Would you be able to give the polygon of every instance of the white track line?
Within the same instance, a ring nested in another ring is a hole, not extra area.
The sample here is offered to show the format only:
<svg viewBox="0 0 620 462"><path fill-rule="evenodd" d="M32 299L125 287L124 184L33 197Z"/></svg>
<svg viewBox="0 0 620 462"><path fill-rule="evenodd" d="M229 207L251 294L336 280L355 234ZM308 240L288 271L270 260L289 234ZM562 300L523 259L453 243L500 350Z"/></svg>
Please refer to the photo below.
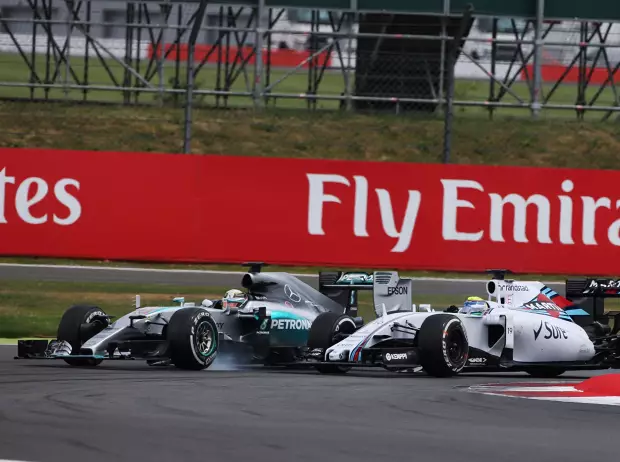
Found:
<svg viewBox="0 0 620 462"><path fill-rule="evenodd" d="M582 392L582 391L572 386L551 386L529 387L517 387L519 386L512 387L508 386L496 391L490 391L486 389L483 391L488 392L502 394L508 392L526 392L531 393L566 392Z"/></svg>
<svg viewBox="0 0 620 462"><path fill-rule="evenodd" d="M116 271L139 272L152 272L175 273L188 273L211 274L245 274L245 272L239 271L198 270L182 269L162 269L150 268L128 267L110 267L100 266L78 265L65 265L43 264L22 264L0 263L0 267L23 267L21 268L30 267L53 269L57 268L75 270L93 270ZM299 276L305 276L307 275L301 274Z"/></svg>
<svg viewBox="0 0 620 462"><path fill-rule="evenodd" d="M0 459L0 462L31 462L29 461L18 460L8 459Z"/></svg>
<svg viewBox="0 0 620 462"><path fill-rule="evenodd" d="M526 397L529 399L571 403L586 404L608 405L613 406L620 406L620 397L614 396L603 396L599 397Z"/></svg>
<svg viewBox="0 0 620 462"><path fill-rule="evenodd" d="M22 264L0 263L0 267L14 268L21 267L21 268L28 267L55 269L82 270L132 272L149 272L172 273L207 274L240 275L247 273L243 271L207 270L173 269L140 268L138 267L111 267L99 266L77 265L30 264ZM489 279L477 278L451 278L429 277L411 277L412 280L419 281L458 282L476 283L479 282L487 282ZM318 278L318 274L290 273L292 275L297 277L314 278ZM561 281L542 282L547 285L563 285Z"/></svg>
<svg viewBox="0 0 620 462"><path fill-rule="evenodd" d="M526 396L522 395L507 395L499 393L482 391L480 393L485 395L516 399L523 399L543 401L563 402L577 404L592 404L603 405L620 406L620 397L614 396L586 397L573 396L557 397Z"/></svg>

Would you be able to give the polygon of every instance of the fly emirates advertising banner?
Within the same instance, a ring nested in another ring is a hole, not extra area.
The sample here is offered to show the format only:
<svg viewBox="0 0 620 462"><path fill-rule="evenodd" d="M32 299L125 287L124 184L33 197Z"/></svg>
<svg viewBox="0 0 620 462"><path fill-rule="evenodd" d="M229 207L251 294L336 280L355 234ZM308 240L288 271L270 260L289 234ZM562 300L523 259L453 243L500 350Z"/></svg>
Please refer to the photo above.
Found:
<svg viewBox="0 0 620 462"><path fill-rule="evenodd" d="M0 255L8 255L180 262L230 262L262 261L275 264L466 271L481 271L499 266L517 272L612 275L620 272L620 172L562 169L263 158L259 157L182 155L18 149L0 149Z"/></svg>

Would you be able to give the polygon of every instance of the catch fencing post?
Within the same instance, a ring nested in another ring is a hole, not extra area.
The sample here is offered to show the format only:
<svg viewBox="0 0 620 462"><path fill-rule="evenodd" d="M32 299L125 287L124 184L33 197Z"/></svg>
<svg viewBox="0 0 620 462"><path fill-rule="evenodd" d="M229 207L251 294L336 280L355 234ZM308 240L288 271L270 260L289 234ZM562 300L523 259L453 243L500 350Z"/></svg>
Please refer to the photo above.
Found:
<svg viewBox="0 0 620 462"><path fill-rule="evenodd" d="M448 60L447 67L448 78L447 84L448 84L445 109L443 155L443 163L449 163L452 147L453 103L454 98L455 76L455 68L460 48L460 44L466 32L466 29L471 21L473 6L469 3L463 15L460 26L458 31L452 42L452 47L448 49L446 56ZM450 11L448 2L448 13Z"/></svg>
<svg viewBox="0 0 620 462"><path fill-rule="evenodd" d="M208 2L205 0L201 0L192 28L188 44L187 84L186 95L184 130L184 153L188 155L191 151L191 136L192 114L194 83L194 57L195 45L200 28L203 22Z"/></svg>
<svg viewBox="0 0 620 462"><path fill-rule="evenodd" d="M258 0L257 5L255 35L256 33L255 48L256 52L255 69L254 84L253 95L255 108L261 108L264 102L263 97L263 59L264 37L265 30L262 27L262 23L264 15L265 4L265 0ZM270 29L269 19L267 25Z"/></svg>
<svg viewBox="0 0 620 462"><path fill-rule="evenodd" d="M347 48L346 59L347 60L346 67L344 74L345 78L345 87L344 91L345 103L345 107L347 111L351 111L354 107L352 98L354 91L352 87L352 82L355 77L355 68L352 69L352 48L353 40L356 40L356 63L358 58L357 51L357 40L354 30L354 25L359 24L360 16L358 9L358 0L350 0L350 8L348 26ZM345 66L344 59L344 53L341 53L341 66Z"/></svg>
<svg viewBox="0 0 620 462"><path fill-rule="evenodd" d="M543 45L542 33L545 5L543 0L537 0L537 5L535 27L534 54L534 72L533 81L532 104L532 115L534 119L538 119L540 114L541 106L540 98L542 87L542 77L541 73L542 59L542 43Z"/></svg>
<svg viewBox="0 0 620 462"><path fill-rule="evenodd" d="M440 45L441 49L440 56L440 65L439 88L439 110L443 110L443 97L445 90L446 59L446 55L447 29L447 21L450 14L450 0L443 0L443 15L441 18L441 41Z"/></svg>

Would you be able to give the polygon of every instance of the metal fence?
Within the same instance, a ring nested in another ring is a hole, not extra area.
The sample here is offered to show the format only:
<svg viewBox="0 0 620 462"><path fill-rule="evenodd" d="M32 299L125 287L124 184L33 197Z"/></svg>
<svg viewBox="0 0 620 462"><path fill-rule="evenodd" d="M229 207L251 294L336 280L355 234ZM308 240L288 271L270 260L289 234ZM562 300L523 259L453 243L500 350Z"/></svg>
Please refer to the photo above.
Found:
<svg viewBox="0 0 620 462"><path fill-rule="evenodd" d="M409 33L389 34L385 32L393 16L366 27L358 11L268 9L260 4L255 8L199 3L44 0L0 0L0 99L52 100L180 108L184 119L184 152L190 151L193 108L202 107L243 107L346 111L372 110L398 114L414 111L445 118L444 160L449 162L451 125L453 117L517 115L536 117L562 117L569 115L607 119L619 110L615 76L620 66L620 30L615 23L568 21L546 21L541 12L536 18L494 18L474 16L467 38L461 42L458 27L450 27L449 17L437 19L442 23L441 34L425 33L426 22L415 16L401 28Z"/></svg>

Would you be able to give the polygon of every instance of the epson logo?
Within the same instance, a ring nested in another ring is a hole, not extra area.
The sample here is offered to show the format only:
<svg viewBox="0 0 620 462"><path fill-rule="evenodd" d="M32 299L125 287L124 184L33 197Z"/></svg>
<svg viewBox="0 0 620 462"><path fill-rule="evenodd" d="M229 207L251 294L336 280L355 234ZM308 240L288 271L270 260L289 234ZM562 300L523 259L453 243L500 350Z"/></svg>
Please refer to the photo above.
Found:
<svg viewBox="0 0 620 462"><path fill-rule="evenodd" d="M395 295L404 295L408 294L408 289L405 285L400 287L388 287L388 293L387 291L388 296Z"/></svg>
<svg viewBox="0 0 620 462"><path fill-rule="evenodd" d="M387 361L398 360L406 360L407 358L407 354L405 353L396 353L390 354L392 353L387 353L385 357Z"/></svg>

